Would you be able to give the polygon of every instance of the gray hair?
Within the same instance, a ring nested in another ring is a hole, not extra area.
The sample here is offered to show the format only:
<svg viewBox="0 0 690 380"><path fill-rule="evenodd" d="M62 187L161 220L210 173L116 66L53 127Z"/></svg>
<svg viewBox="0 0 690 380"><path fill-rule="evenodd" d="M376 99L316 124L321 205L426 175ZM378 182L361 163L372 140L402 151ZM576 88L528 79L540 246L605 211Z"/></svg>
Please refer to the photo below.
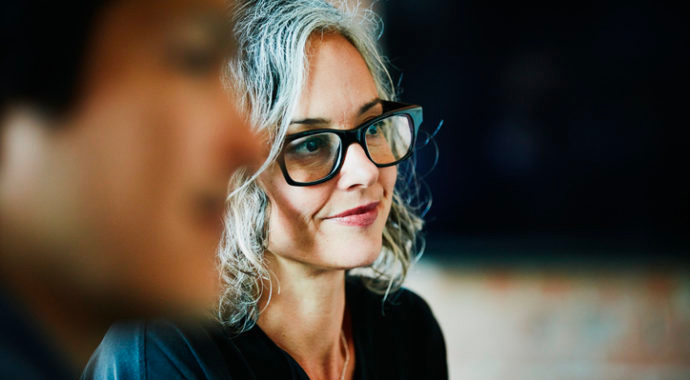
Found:
<svg viewBox="0 0 690 380"><path fill-rule="evenodd" d="M275 161L281 150L289 123L289 117L294 111L306 80L308 63L306 51L309 38L315 34L336 33L342 35L359 51L373 76L380 99L395 100L395 87L376 44L382 22L371 10L361 11L344 3L336 6L322 0L239 0L234 11L234 31L238 46L238 55L230 62L226 80L227 85L239 95L241 106L257 129L267 136L270 149L267 159L256 173L241 169L231 177L224 233L219 248L219 266L223 290L220 297L218 314L221 321L237 333L250 329L256 321L260 312L258 302L266 290L270 298L272 288L264 289L264 282L271 284L270 275L263 260L268 238L267 222L271 207L266 194L257 182L258 175ZM371 266L357 270L363 273L367 287L376 293L386 294L400 287L410 266L421 253L418 236L423 223L405 195L405 185L410 183L399 178L393 196L392 206L383 234L382 252Z"/></svg>

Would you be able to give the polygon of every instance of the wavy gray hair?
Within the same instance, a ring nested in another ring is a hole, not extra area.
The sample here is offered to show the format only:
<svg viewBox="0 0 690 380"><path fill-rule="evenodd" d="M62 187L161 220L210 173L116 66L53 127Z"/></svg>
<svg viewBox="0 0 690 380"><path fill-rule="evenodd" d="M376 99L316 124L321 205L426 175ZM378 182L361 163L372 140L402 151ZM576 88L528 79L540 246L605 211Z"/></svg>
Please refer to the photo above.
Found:
<svg viewBox="0 0 690 380"><path fill-rule="evenodd" d="M334 5L322 0L246 0L237 2L234 12L234 31L238 46L238 55L230 62L226 80L227 85L239 95L242 107L258 130L267 135L270 148L268 157L256 174L242 169L231 177L224 234L219 247L219 265L223 289L219 302L218 318L237 333L250 329L256 321L260 312L258 302L264 292L273 290L264 288L264 283L272 283L263 259L268 237L267 223L270 207L267 196L257 182L258 175L276 160L283 144L291 115L295 109L307 75L308 59L306 51L309 38L314 34L337 33L346 38L361 54L374 78L379 96L383 99L394 100L395 88L376 43L381 24L380 19L369 9L362 11L345 3ZM368 288L378 293L385 294L400 287L410 266L421 253L418 235L423 223L410 203L412 198L404 195L407 181L401 181L399 175L389 216L383 234L382 252L372 265L362 270Z"/></svg>

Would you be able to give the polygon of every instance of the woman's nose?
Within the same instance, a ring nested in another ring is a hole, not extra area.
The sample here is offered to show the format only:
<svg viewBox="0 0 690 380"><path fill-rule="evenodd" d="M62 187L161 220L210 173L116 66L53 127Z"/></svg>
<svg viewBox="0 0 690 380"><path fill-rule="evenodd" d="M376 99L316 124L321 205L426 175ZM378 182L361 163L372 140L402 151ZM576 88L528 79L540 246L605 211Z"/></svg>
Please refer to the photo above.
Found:
<svg viewBox="0 0 690 380"><path fill-rule="evenodd" d="M343 163L339 174L338 185L340 188L347 189L355 187L368 187L374 184L378 179L379 173L379 169L368 157L361 145L354 143L347 148Z"/></svg>

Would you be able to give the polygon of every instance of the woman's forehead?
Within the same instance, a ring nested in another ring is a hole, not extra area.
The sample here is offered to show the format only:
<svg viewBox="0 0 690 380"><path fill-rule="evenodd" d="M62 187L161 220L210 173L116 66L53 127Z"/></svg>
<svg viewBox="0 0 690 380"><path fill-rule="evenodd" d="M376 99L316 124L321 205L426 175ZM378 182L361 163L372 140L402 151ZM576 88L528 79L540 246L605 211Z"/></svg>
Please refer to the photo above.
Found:
<svg viewBox="0 0 690 380"><path fill-rule="evenodd" d="M307 50L309 60L306 83L300 96L295 113L291 119L319 118L326 119L336 122L347 122L359 116L362 107L378 98L377 88L373 77L367 65L359 51L342 35L330 33L325 35L318 34L313 36Z"/></svg>
<svg viewBox="0 0 690 380"><path fill-rule="evenodd" d="M345 122L322 117L293 118L290 122L288 133L296 133L309 130L326 128L333 129L347 129L352 128L362 120L369 119L373 116L380 115L383 111L380 98L375 98L361 106L355 116L351 118L351 122Z"/></svg>

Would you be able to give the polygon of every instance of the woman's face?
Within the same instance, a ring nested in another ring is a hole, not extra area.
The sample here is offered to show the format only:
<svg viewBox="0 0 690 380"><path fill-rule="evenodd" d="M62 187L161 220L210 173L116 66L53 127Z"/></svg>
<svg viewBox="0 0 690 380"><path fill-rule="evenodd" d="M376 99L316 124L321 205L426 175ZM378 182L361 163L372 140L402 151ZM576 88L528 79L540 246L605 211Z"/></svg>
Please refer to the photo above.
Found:
<svg viewBox="0 0 690 380"><path fill-rule="evenodd" d="M321 184L303 187L290 186L285 180L279 166L275 165L261 176L261 183L270 200L268 251L279 260L295 261L320 269L343 269L368 265L376 259L381 250L383 230L390 210L397 173L397 167L378 168L368 158L362 147L355 143L347 148L342 168L335 177ZM288 130L288 135L312 129L352 129L364 122L381 114L382 106L376 102L378 95L374 80L358 50L342 36L334 34L313 36L308 47L309 65L307 82Z"/></svg>

